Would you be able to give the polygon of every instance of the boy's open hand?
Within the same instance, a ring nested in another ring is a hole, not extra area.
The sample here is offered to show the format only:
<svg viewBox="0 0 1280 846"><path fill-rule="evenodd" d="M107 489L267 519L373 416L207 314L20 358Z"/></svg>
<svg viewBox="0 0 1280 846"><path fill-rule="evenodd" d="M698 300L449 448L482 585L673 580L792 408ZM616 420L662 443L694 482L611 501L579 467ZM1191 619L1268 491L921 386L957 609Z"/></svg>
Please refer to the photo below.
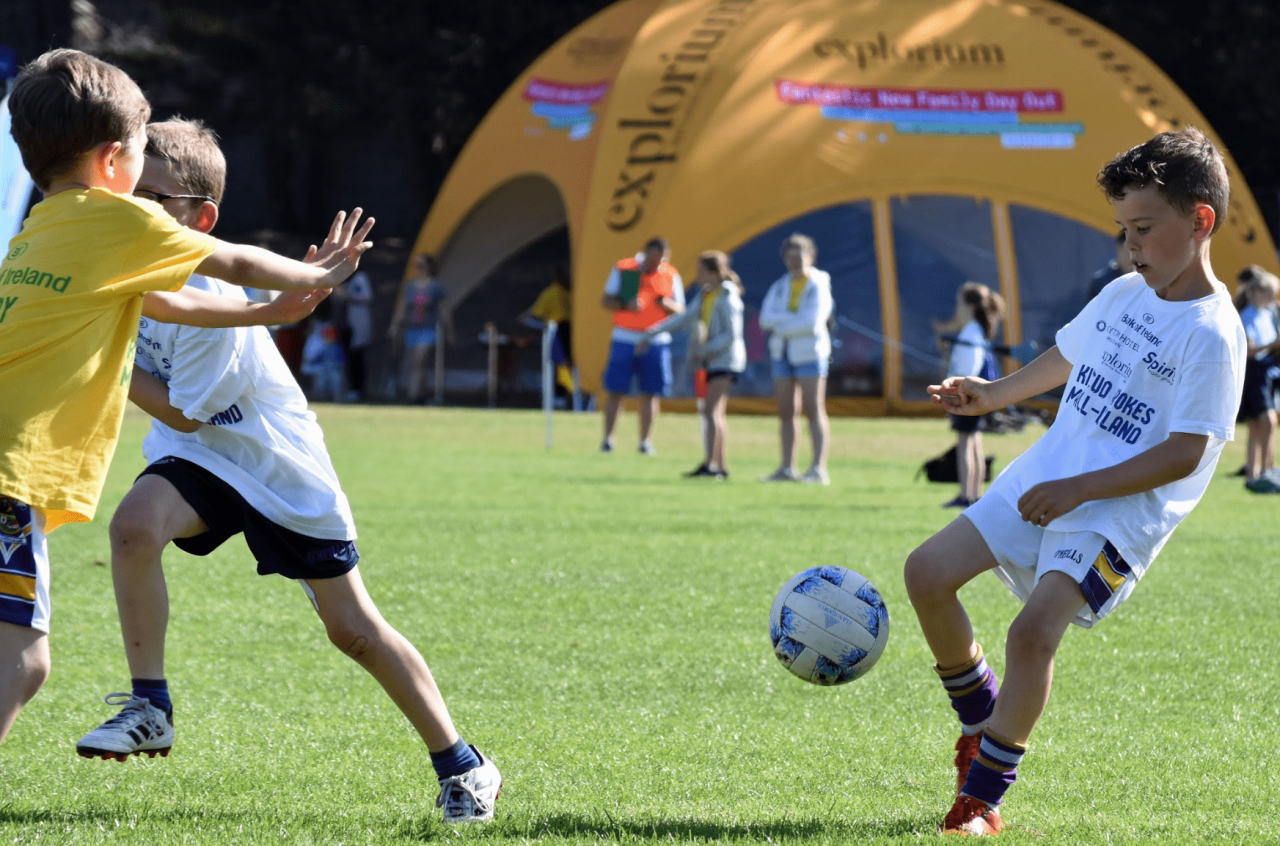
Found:
<svg viewBox="0 0 1280 846"><path fill-rule="evenodd" d="M319 304L333 292L332 288L285 291L269 303L264 304L259 314L264 325L280 325L298 322L311 315Z"/></svg>
<svg viewBox="0 0 1280 846"><path fill-rule="evenodd" d="M941 385L929 385L927 389L933 402L941 406L949 413L962 416L979 416L1000 407L991 396L990 383L980 377L949 377L943 381Z"/></svg>
<svg viewBox="0 0 1280 846"><path fill-rule="evenodd" d="M349 215L341 211L336 215L326 238L319 246L312 245L303 261L330 271L329 288L335 286L350 276L358 267L359 259L373 244L366 239L375 222L374 217L367 218L361 226L360 219L363 213L361 208L357 207Z"/></svg>

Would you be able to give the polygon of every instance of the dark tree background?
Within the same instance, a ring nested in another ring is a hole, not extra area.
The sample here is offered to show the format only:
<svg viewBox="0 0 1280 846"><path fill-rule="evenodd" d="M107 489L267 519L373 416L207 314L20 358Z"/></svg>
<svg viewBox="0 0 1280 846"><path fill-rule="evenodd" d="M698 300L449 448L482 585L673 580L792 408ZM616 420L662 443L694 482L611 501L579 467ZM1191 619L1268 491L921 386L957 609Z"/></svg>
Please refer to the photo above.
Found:
<svg viewBox="0 0 1280 846"><path fill-rule="evenodd" d="M153 102L157 119L176 114L202 118L218 130L232 163L221 232L229 237L270 229L308 235L323 230L333 209L359 204L377 211L379 239L412 239L451 163L474 128L513 79L560 36L609 3L605 0L384 0L363 4L325 0L219 0L6 0L0 7L0 42L14 46L22 63L50 46L74 46L115 61L136 77ZM1280 99L1273 82L1280 77L1280 8L1273 0L1138 3L1131 0L1065 0L1065 4L1105 25L1151 57L1198 105L1224 140L1245 175L1274 233L1279 215L1280 165L1272 151L1280 148Z"/></svg>

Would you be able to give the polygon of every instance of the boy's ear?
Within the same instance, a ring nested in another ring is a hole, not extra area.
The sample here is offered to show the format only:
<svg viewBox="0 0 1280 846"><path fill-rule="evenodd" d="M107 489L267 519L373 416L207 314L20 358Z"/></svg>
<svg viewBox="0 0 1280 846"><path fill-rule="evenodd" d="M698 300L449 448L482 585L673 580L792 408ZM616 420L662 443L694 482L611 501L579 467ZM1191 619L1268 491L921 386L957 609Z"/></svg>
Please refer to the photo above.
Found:
<svg viewBox="0 0 1280 846"><path fill-rule="evenodd" d="M90 154L91 163L95 175L104 180L114 175L115 159L124 145L119 141L112 141L101 145L93 150Z"/></svg>
<svg viewBox="0 0 1280 846"><path fill-rule="evenodd" d="M1212 232L1216 221L1216 214L1211 206L1200 202L1193 211L1193 235L1199 239L1208 238Z"/></svg>
<svg viewBox="0 0 1280 846"><path fill-rule="evenodd" d="M190 228L194 229L203 233L208 233L213 229L217 222L218 218L218 207L215 203L208 201L202 201L198 209L195 220L190 224Z"/></svg>

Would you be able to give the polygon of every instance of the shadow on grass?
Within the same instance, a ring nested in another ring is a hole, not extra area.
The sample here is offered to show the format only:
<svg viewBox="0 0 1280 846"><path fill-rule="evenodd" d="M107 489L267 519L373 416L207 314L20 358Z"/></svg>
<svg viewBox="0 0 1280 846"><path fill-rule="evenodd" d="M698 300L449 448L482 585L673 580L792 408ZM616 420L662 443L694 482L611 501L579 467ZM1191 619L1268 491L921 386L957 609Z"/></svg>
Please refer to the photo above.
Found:
<svg viewBox="0 0 1280 846"><path fill-rule="evenodd" d="M604 811L602 816L570 814L537 815L524 819L500 819L489 825L470 829L483 839L497 839L586 838L593 840L628 842L686 842L739 840L772 843L792 841L835 841L856 843L877 842L891 838L930 835L936 831L937 821L932 818L871 819L854 821L840 818L814 818L781 819L762 822L726 822L693 818L667 819L631 819ZM421 841L442 840L453 832L433 819L406 824L398 834Z"/></svg>

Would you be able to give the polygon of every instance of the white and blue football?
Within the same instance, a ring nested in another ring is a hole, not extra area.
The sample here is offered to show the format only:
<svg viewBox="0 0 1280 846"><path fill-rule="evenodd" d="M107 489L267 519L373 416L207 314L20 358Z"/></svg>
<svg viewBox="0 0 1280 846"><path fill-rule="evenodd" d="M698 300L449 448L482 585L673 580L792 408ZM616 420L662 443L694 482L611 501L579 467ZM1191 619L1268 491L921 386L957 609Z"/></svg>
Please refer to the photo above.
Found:
<svg viewBox="0 0 1280 846"><path fill-rule="evenodd" d="M806 681L820 685L842 684L858 678L871 669L883 652L889 633L888 610L879 592L866 578L851 570L836 566L823 566L806 569L789 580L778 593L770 612L770 636L776 656L793 674Z"/></svg>

